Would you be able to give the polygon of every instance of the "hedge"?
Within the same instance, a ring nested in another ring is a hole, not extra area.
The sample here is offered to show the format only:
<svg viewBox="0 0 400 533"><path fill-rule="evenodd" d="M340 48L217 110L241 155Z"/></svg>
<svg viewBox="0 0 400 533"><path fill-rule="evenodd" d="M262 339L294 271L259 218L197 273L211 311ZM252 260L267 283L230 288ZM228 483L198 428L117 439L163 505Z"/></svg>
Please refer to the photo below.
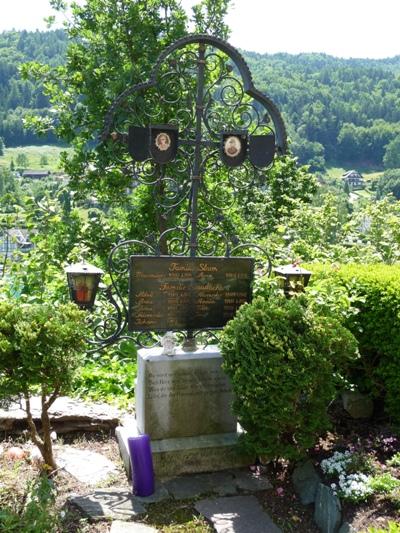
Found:
<svg viewBox="0 0 400 533"><path fill-rule="evenodd" d="M343 321L357 339L362 357L359 364L353 367L351 378L363 392L367 392L374 396L383 398L386 412L392 417L394 422L400 423L400 265L369 264L349 264L341 265L311 264L306 266L313 272L310 284L310 291L324 282L329 283L331 294L337 289L338 295L343 288L348 296L352 312L348 313ZM336 307L333 301L331 307Z"/></svg>

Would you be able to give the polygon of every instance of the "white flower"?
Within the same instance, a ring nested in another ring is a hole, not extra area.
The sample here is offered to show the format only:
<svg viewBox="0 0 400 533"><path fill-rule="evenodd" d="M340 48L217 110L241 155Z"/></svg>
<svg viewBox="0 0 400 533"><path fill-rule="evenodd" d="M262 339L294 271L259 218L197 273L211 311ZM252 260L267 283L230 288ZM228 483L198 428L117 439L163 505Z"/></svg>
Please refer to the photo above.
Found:
<svg viewBox="0 0 400 533"><path fill-rule="evenodd" d="M324 473L332 475L337 474L341 474L346 471L347 466L351 462L352 458L352 454L348 450L344 452L335 451L331 457L323 460L320 465Z"/></svg>
<svg viewBox="0 0 400 533"><path fill-rule="evenodd" d="M346 499L353 500L353 501L364 500L374 492L370 486L370 478L364 474L355 473L344 477L339 480L339 486L341 495Z"/></svg>
<svg viewBox="0 0 400 533"><path fill-rule="evenodd" d="M334 452L331 457L324 460L320 463L321 468L325 474L338 476L338 484L334 483L330 485L333 492L346 499L353 501L357 501L366 500L369 495L374 492L370 486L370 477L361 473L347 474L346 471L353 458L352 454L348 449L344 452Z"/></svg>

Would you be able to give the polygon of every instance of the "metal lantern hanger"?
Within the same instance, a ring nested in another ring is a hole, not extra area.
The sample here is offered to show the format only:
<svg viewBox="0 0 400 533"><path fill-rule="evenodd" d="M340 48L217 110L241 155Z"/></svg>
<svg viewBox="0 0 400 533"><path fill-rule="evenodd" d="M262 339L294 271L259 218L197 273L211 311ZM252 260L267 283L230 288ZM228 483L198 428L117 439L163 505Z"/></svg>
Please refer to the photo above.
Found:
<svg viewBox="0 0 400 533"><path fill-rule="evenodd" d="M79 263L68 266L65 270L69 287L71 300L83 309L92 309L95 301L97 291L101 277L104 272L100 269L94 266L84 262Z"/></svg>
<svg viewBox="0 0 400 533"><path fill-rule="evenodd" d="M296 262L292 264L286 265L274 268L273 271L275 275L279 277L281 281L281 285L287 297L288 296L292 296L294 293L303 292L305 287L307 286L312 273L309 271L300 267Z"/></svg>

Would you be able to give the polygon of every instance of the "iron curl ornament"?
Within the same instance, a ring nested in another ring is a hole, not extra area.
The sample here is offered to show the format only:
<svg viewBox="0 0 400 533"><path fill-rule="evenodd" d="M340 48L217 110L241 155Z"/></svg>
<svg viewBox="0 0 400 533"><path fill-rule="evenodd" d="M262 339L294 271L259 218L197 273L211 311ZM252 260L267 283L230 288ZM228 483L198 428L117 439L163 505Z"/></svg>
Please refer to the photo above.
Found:
<svg viewBox="0 0 400 533"><path fill-rule="evenodd" d="M129 315L128 278L131 254L195 258L236 257L251 249L267 258L266 270L270 272L271 264L267 252L255 244L239 242L234 230L227 222L227 213L241 198L241 194L250 187L260 187L265 183L267 170L272 166L277 155L284 155L287 150L287 137L284 122L278 109L272 100L255 88L249 68L240 53L225 41L209 35L189 35L168 46L159 57L148 80L128 87L115 100L107 112L101 138L102 146L113 153L113 158L122 171L130 175L132 192L139 186L149 187L153 195L157 216L157 233L150 234L142 241L122 241L114 247L110 254L108 265L111 284L104 292L109 303L111 316L97 322L93 342L94 350L109 345L123 338L132 338L140 345L153 345L158 343L157 332L128 332ZM190 329L180 333L185 340L205 338L205 331ZM215 339L215 332L209 334Z"/></svg>

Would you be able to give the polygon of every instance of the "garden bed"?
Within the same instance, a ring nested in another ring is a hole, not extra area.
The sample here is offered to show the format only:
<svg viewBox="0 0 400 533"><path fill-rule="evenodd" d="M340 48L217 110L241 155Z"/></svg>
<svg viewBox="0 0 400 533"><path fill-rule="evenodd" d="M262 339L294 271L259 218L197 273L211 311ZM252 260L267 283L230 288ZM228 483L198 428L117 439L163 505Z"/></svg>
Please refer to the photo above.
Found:
<svg viewBox="0 0 400 533"><path fill-rule="evenodd" d="M286 532L298 531L300 526L303 533L314 533L318 531L312 521L312 509L303 507L293 491L287 469L278 467L277 472L270 470L267 474L274 488L255 495L272 519ZM22 517L26 511L27 487L39 478L39 469L35 463L26 459L19 461L7 460L6 453L12 446L18 446L25 450L30 447L30 443L24 441L22 437L0 441L1 451L0 455L0 513L6 509L13 510ZM82 495L89 493L93 489L75 479L61 469L55 478L56 496L50 507L37 507L34 513L53 514L58 525L48 531L55 532L105 533L109 531L111 523L106 521L90 522L68 503L68 498L71 494ZM148 514L139 521L153 526L163 533L210 533L214 530L209 523L194 510L195 499L180 501L168 500L151 505ZM76 433L63 436L56 441L56 448L70 447L100 453L115 463L118 469L117 474L110 477L102 486L107 487L130 487L126 478L115 437L109 433ZM46 530L32 530L33 533L42 533ZM17 528L9 531L19 531Z"/></svg>
<svg viewBox="0 0 400 533"><path fill-rule="evenodd" d="M371 420L356 420L350 417L336 402L331 410L331 414L334 424L332 431L327 433L310 452L310 456L324 483L329 486L333 485L341 500L343 521L348 523L357 531L368 531L368 528L386 528L389 522L400 522L400 490L395 488L390 490L390 480L389 475L400 482L400 463L391 465L390 461L400 450L400 439L384 418L379 416ZM332 457L335 451L342 453L352 453L354 466L351 471L358 472L364 472L369 478L378 477L382 480L377 491L366 497L364 501L352 502L341 494L337 475L330 475L321 470L321 462ZM388 491L383 493L379 488Z"/></svg>
<svg viewBox="0 0 400 533"><path fill-rule="evenodd" d="M334 451L354 450L371 461L376 472L388 472L400 480L400 466L388 466L387 462L400 448L400 440L383 420L378 418L372 421L357 421L350 418L345 411L335 404L331 414L334 420L333 430L323 437L309 455L320 474L323 482L329 486L335 480L330 476L324 475L320 468L320 462L331 456ZM284 461L262 467L273 486L272 490L257 493L257 498L273 520L285 532L317 533L318 529L313 520L313 504L303 506L295 493L291 478L292 466ZM27 486L39 477L38 466L27 460L14 462L6 459L5 451L16 444L26 449L27 443L20 438L0 441L0 510L13 509L22 516L26 507ZM103 533L109 531L110 523L105 521L91 523L66 501L71 494L87 494L91 488L61 470L54 480L57 495L48 512L55 514L58 529L51 530L60 532ZM210 533L212 529L208 522L197 514L194 508L194 500L161 502L151 506L148 513L141 521L153 526L163 533L185 532L189 533ZM351 525L355 531L366 531L374 527L379 531L386 531L387 523L399 521L398 499L388 494L373 494L365 502L355 503L347 502L341 499L343 520ZM111 433L65 435L57 440L57 446L74 447L100 453L117 464L117 474L110 477L102 486L129 486L123 468L115 438Z"/></svg>

